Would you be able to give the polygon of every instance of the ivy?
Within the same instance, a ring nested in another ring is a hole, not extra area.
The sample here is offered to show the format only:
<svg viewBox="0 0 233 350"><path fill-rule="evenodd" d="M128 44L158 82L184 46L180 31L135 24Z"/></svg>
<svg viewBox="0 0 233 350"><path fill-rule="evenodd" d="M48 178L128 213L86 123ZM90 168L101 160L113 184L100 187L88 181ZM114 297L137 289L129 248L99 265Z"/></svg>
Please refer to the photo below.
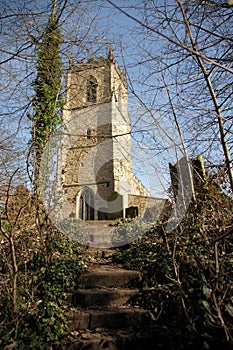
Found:
<svg viewBox="0 0 233 350"><path fill-rule="evenodd" d="M29 115L29 119L32 119L31 144L31 148L34 158L35 167L39 167L40 158L44 148L51 134L61 123L61 109L63 105L61 93L61 59L59 53L60 45L62 41L58 26L58 22L56 14L56 8L54 7L41 42L38 42L37 61L37 76L33 84L35 95L33 99L33 114ZM35 171L35 178L37 175L37 168Z"/></svg>

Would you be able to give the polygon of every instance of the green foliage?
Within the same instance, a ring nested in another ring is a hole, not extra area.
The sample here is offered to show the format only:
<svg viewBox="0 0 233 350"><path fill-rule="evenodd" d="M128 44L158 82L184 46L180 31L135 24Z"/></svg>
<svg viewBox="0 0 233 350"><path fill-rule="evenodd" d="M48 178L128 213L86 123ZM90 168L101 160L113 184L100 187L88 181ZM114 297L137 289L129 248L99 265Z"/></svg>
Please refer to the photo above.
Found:
<svg viewBox="0 0 233 350"><path fill-rule="evenodd" d="M33 102L34 114L29 116L33 123L31 144L34 150L37 161L39 161L40 155L48 139L51 134L61 122L61 118L59 110L62 106L62 100L60 91L61 89L61 61L59 53L59 48L62 41L58 27L58 23L55 11L54 9L52 14L50 17L48 25L42 38L42 43L38 42L39 49L37 53L38 58L37 61L37 77L33 84L35 91L35 95Z"/></svg>
<svg viewBox="0 0 233 350"><path fill-rule="evenodd" d="M60 233L49 228L48 234L51 238L45 240L49 254L49 259L40 247L34 247L30 259L19 265L17 309L17 313L13 312L10 296L9 273L7 270L0 269L2 283L0 286L0 297L1 301L0 316L0 349L12 345L12 347L20 350L35 349L47 349L51 348L55 349L62 348L67 330L69 304L67 300L66 293L73 289L76 277L82 272L84 264L82 257L80 246L76 243L71 241ZM18 252L18 260L20 260L20 253ZM7 253L7 246L4 251Z"/></svg>
<svg viewBox="0 0 233 350"><path fill-rule="evenodd" d="M146 235L139 240L134 242L129 249L120 251L115 257L115 261L123 264L128 268L139 270L143 273L143 285L139 296L135 302L145 308L149 309L155 330L158 335L158 344L162 347L172 349L231 349L233 345L233 277L232 273L233 249L232 234L217 242L217 238L232 224L232 215L233 203L231 199L220 192L217 187L210 183L201 187L202 191L197 196L197 202L191 205L187 214L177 229L170 233L166 233L166 221L156 226L153 232Z"/></svg>
<svg viewBox="0 0 233 350"><path fill-rule="evenodd" d="M112 239L114 243L123 242L127 243L132 241L139 237L140 237L145 233L150 230L151 226L151 222L146 222L142 219L137 217L135 218L119 219L115 226L117 226L115 230L114 229L114 234Z"/></svg>
<svg viewBox="0 0 233 350"><path fill-rule="evenodd" d="M9 220L5 219L2 219L1 221L2 229L7 232L9 232L11 228L11 226Z"/></svg>
<svg viewBox="0 0 233 350"><path fill-rule="evenodd" d="M38 302L36 309L28 312L28 310L25 311L20 315L22 319L19 325L17 343L17 349L41 349L62 344L63 337L65 336L67 319L66 314L66 307L62 303L43 300L41 303Z"/></svg>

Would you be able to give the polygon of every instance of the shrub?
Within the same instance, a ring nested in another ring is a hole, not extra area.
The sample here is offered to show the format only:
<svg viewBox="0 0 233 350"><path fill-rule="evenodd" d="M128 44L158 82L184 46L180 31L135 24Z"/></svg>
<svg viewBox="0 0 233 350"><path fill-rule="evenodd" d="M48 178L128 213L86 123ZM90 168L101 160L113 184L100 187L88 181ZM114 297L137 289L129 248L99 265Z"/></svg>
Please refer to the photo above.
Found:
<svg viewBox="0 0 233 350"><path fill-rule="evenodd" d="M81 252L81 247L76 243L71 241L56 230L50 226L43 236L38 236L39 232L33 231L38 237L37 245L35 237L31 232L21 232L21 240L19 236L15 237L15 247L17 252L18 268L17 291L17 311L15 312L12 307L12 301L9 292L11 288L11 271L2 264L0 270L1 277L0 294L1 305L0 310L0 348L3 349L7 346L21 350L36 349L61 349L67 330L69 305L66 296L66 292L73 288L76 277L83 269L84 264ZM4 240L4 254L1 252L5 257L3 263L10 264L8 243ZM21 251L19 249L22 244L23 239L25 249ZM49 253L45 254L45 246ZM22 260L22 254L27 252Z"/></svg>
<svg viewBox="0 0 233 350"><path fill-rule="evenodd" d="M232 233L224 234L232 224L232 214L233 204L231 198L220 192L218 188L212 183L206 183L201 192L197 196L196 202L191 205L181 224L172 233L166 233L166 220L155 226L153 232L134 242L129 249L120 251L115 257L115 261L123 263L126 267L139 270L143 273L143 285L139 296L134 302L150 310L150 314L153 321L153 326L158 335L158 344L169 349L206 349L233 348L233 277L232 273L233 251Z"/></svg>

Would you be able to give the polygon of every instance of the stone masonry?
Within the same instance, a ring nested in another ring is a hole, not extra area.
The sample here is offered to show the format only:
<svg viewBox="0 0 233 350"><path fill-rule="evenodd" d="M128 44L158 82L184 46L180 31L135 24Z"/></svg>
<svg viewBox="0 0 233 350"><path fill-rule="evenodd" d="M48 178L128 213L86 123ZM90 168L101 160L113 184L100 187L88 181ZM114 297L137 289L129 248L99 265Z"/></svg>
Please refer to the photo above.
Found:
<svg viewBox="0 0 233 350"><path fill-rule="evenodd" d="M65 194L75 216L83 220L106 220L127 217L142 216L149 212L153 213L154 208L156 213L163 204L165 200L153 198L139 179L134 175L131 151L131 137L130 118L128 112L128 97L125 73L118 66L114 58L112 47L110 46L108 58L99 57L95 60L81 61L75 65L71 57L67 76L66 101L63 112L63 133L62 182Z"/></svg>

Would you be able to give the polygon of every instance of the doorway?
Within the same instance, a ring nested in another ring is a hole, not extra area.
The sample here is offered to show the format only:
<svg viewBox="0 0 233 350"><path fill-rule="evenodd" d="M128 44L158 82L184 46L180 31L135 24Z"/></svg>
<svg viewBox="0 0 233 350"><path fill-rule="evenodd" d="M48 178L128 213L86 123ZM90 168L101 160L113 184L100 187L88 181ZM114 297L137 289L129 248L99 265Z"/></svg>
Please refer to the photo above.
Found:
<svg viewBox="0 0 233 350"><path fill-rule="evenodd" d="M80 219L85 220L94 220L94 196L92 192L88 189L84 189L80 197L80 216L79 214Z"/></svg>

